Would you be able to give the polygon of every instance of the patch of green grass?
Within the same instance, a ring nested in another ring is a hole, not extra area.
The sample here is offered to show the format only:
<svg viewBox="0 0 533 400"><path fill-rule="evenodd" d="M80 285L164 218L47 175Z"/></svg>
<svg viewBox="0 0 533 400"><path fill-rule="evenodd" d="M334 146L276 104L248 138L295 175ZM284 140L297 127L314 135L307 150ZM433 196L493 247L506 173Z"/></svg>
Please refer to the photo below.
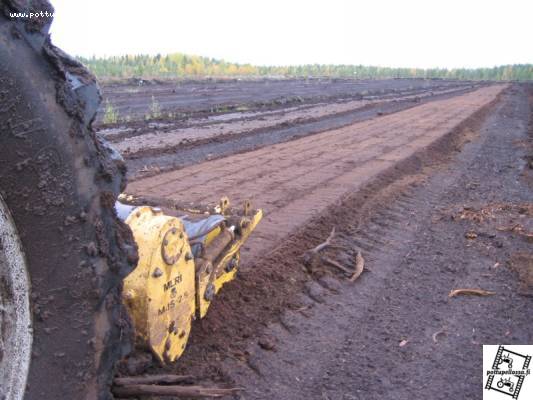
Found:
<svg viewBox="0 0 533 400"><path fill-rule="evenodd" d="M153 95L152 96L152 100L149 109L149 113L145 116L145 120L157 119L161 118L162 114L160 105Z"/></svg>
<svg viewBox="0 0 533 400"><path fill-rule="evenodd" d="M106 99L105 106L103 121L104 124L114 124L118 122L119 118L119 114L118 110L115 110L115 109L108 99Z"/></svg>

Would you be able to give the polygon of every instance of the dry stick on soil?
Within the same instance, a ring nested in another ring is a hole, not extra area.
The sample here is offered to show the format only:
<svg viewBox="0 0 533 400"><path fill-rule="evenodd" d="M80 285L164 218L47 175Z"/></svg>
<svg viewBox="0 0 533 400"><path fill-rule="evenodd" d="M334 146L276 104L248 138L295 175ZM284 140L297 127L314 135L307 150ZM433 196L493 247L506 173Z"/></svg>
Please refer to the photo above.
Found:
<svg viewBox="0 0 533 400"><path fill-rule="evenodd" d="M349 275L350 275L350 281L352 282L356 280L361 274L363 272L365 259L362 256L360 251L358 251L356 258L355 270L346 267L336 261L329 258L330 257L323 256L319 258L319 252L329 246L332 247L336 247L340 248L342 246L335 245L331 243L335 234L335 227L333 227L331 232L325 242L320 244L314 248L308 251L304 255L304 260L305 264L309 267L313 267L318 261L320 259L325 263L335 267Z"/></svg>
<svg viewBox="0 0 533 400"><path fill-rule="evenodd" d="M317 253L329 246L331 245L331 241L332 241L335 234L335 227L333 227L330 234L329 235L325 242L322 243L317 246L313 249L310 250L310 252L315 253Z"/></svg>
<svg viewBox="0 0 533 400"><path fill-rule="evenodd" d="M359 278L363 271L364 270L365 260L362 255L360 251L358 251L356 257L355 270L350 278L350 282L353 282Z"/></svg>
<svg viewBox="0 0 533 400"><path fill-rule="evenodd" d="M322 258L323 261L328 264L335 267L344 272L350 276L349 281L353 282L359 278L359 276L363 273L365 261L360 251L358 251L356 258L355 269L351 269L344 266L336 261L324 256Z"/></svg>
<svg viewBox="0 0 533 400"><path fill-rule="evenodd" d="M314 248L305 252L303 256L303 260L307 267L311 270L315 268L320 261L319 252L329 246L330 246L332 241L335 234L335 227L333 227L326 241L320 244Z"/></svg>
<svg viewBox="0 0 533 400"><path fill-rule="evenodd" d="M521 226L522 225L518 223L512 226L506 227L497 227L496 229L499 231L511 231L520 230Z"/></svg>
<svg viewBox="0 0 533 400"><path fill-rule="evenodd" d="M353 270L343 266L343 265L334 260L331 259L325 256L322 257L323 262L324 262L339 269L340 270L350 275L351 275L355 272Z"/></svg>
<svg viewBox="0 0 533 400"><path fill-rule="evenodd" d="M232 388L228 389L196 386L173 386L151 385L129 385L114 387L113 390L114 394L118 397L158 396L189 397L199 398L208 397L222 397L232 395L242 390L241 388Z"/></svg>
<svg viewBox="0 0 533 400"><path fill-rule="evenodd" d="M180 375L163 374L159 375L150 375L138 376L118 377L114 379L114 384L118 386L139 385L162 384L169 384L185 382L190 382L194 380L194 377L190 375Z"/></svg>
<svg viewBox="0 0 533 400"><path fill-rule="evenodd" d="M452 290L449 294L449 297L454 297L458 295L469 295L486 296L493 295L497 293L481 289L454 289L456 290Z"/></svg>

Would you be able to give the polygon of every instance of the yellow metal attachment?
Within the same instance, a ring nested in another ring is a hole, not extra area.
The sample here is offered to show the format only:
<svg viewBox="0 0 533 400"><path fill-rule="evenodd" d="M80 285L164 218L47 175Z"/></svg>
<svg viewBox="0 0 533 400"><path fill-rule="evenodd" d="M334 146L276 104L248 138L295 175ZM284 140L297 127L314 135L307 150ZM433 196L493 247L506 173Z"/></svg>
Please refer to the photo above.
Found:
<svg viewBox="0 0 533 400"><path fill-rule="evenodd" d="M224 196L220 199L219 204L219 205L215 207L215 209L219 214L224 215L225 215L230 206L230 202L228 197L226 196Z"/></svg>
<svg viewBox="0 0 533 400"><path fill-rule="evenodd" d="M240 249L262 218L262 210L252 211L250 202L245 202L241 215L231 215L228 198L223 197L214 213L225 215L223 219L215 218L218 222L198 239L198 234L191 233L195 251L194 255L183 222L178 218L164 214L158 209L146 206L135 208L125 221L130 227L138 247L139 260L137 267L124 279L123 300L134 323L137 347L149 348L161 363L170 363L180 357L184 350L190 333L192 320L196 317L204 317L213 298L225 283L235 278L240 259Z"/></svg>
<svg viewBox="0 0 533 400"><path fill-rule="evenodd" d="M195 309L195 266L187 236L182 223L179 219L165 215L159 210L149 207L139 207L125 220L131 229L135 240L138 246L139 260L137 267L124 281L123 300L133 320L138 344L142 346L148 346L160 362L168 363L176 360L183 352L187 342Z"/></svg>
<svg viewBox="0 0 533 400"><path fill-rule="evenodd" d="M215 295L221 288L226 283L234 279L236 275L240 259L240 249L241 247L262 218L262 211L258 210L251 216L234 219L235 225L233 231L228 228L220 230L217 235L206 246L201 257L195 260L196 264L196 285L197 307L197 316L202 319L206 314L209 306ZM246 211L250 213L250 206L245 205Z"/></svg>

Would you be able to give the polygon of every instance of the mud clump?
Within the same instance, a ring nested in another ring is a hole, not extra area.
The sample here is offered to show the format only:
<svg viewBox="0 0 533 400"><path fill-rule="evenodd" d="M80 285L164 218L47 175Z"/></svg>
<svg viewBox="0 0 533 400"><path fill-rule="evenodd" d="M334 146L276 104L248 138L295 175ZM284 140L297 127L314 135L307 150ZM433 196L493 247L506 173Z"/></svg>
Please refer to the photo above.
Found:
<svg viewBox="0 0 533 400"><path fill-rule="evenodd" d="M529 253L517 253L510 258L509 265L510 269L514 271L518 274L518 278L520 283L519 293L523 295L533 297L533 254Z"/></svg>

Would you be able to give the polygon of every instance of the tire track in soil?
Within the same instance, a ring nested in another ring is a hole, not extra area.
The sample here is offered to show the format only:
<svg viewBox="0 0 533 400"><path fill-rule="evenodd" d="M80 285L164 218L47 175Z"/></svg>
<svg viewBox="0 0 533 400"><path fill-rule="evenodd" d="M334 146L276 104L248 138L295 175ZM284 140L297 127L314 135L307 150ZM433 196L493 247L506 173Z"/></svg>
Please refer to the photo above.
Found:
<svg viewBox="0 0 533 400"><path fill-rule="evenodd" d="M265 217L255 233L250 245L243 249L243 261L249 261L276 246L281 239L348 193L354 192L382 172L443 136L479 109L493 101L504 86L499 85L480 89L465 95L425 104L408 110L315 135L249 152L207 162L133 182L128 187L129 192L134 194L195 202L215 202L226 194L235 205L251 198L254 205L265 210Z"/></svg>

